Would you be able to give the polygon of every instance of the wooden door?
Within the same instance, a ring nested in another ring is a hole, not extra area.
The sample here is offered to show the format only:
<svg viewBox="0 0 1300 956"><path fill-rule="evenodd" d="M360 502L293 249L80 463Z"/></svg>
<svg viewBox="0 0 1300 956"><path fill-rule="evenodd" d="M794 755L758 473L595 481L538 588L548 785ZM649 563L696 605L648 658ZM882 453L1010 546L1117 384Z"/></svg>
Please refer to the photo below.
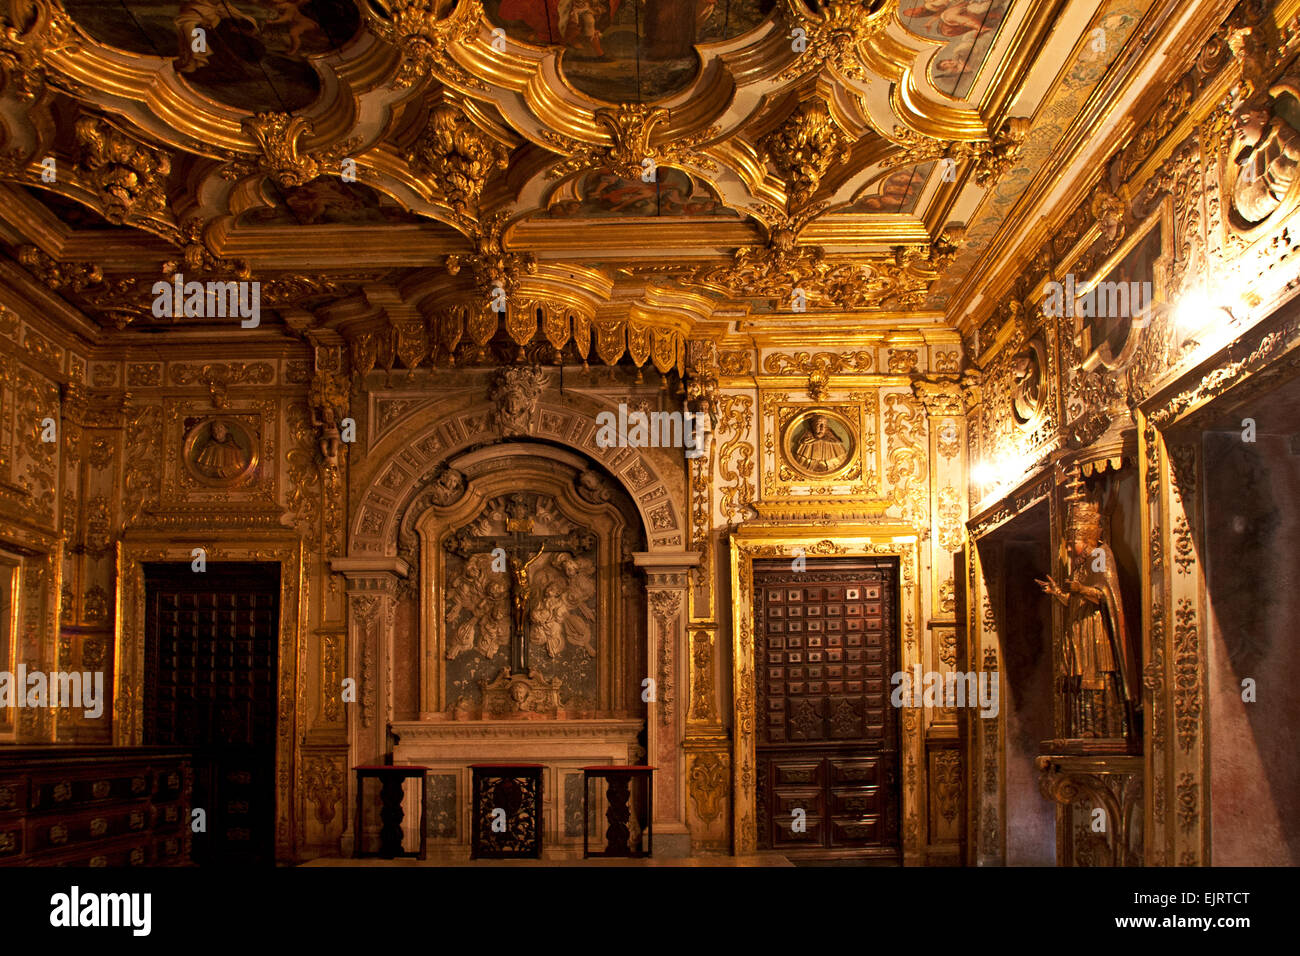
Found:
<svg viewBox="0 0 1300 956"><path fill-rule="evenodd" d="M897 562L893 559L835 559L808 563L805 570L794 572L789 561L755 561L755 663L758 677L757 800L760 848L785 851L793 857L899 858L898 715L890 704L891 676L896 669L897 615Z"/></svg>
<svg viewBox="0 0 1300 956"><path fill-rule="evenodd" d="M279 628L279 564L211 563L204 572L194 572L189 565L146 565L146 646L144 743L186 748L194 753L194 787L191 806L205 810L207 831L193 834L193 860L200 864L272 865L274 861L276 702L277 651Z"/></svg>

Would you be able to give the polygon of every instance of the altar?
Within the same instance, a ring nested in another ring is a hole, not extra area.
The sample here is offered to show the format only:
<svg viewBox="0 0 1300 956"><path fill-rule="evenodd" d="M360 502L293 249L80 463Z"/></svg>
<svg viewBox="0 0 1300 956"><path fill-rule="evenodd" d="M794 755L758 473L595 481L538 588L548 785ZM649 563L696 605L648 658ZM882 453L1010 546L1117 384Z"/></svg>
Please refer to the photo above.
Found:
<svg viewBox="0 0 1300 956"><path fill-rule="evenodd" d="M560 720L506 719L483 721L408 721L393 723L393 731L400 739L394 750L394 762L428 766L429 844L433 849L468 845L471 832L471 765L487 761L503 763L534 763L543 765L543 840L546 847L581 848L583 837L583 767L594 764L633 765L643 762L644 752L636 740L644 725L641 719L578 719ZM404 822L409 846L419 842L414 813ZM408 807L418 805L418 782L410 786ZM598 823L592 832L604 831Z"/></svg>

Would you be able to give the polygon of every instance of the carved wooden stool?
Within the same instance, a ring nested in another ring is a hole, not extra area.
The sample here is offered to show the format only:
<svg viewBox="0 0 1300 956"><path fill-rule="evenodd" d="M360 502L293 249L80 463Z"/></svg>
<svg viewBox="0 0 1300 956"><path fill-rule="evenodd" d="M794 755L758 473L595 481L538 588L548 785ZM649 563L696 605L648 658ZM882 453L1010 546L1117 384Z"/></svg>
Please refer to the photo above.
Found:
<svg viewBox="0 0 1300 956"><path fill-rule="evenodd" d="M654 766L596 766L584 767L584 857L622 857L639 858L652 856L652 777ZM605 817L609 824L605 832L606 844L604 851L592 851L589 847L591 785L594 780L606 780L605 802L607 807ZM634 838L632 825L634 811L637 819L644 824Z"/></svg>
<svg viewBox="0 0 1300 956"><path fill-rule="evenodd" d="M427 767L411 765L363 765L355 767L357 786L357 799L354 832L353 858L376 857L387 859L399 857L414 857L421 860L426 859L428 822ZM381 849L377 852L363 852L363 782L367 777L381 780L381 818L383 825L381 832ZM403 783L406 779L419 776L421 780L420 837L418 852L404 851L401 824L405 814L402 808L403 796Z"/></svg>

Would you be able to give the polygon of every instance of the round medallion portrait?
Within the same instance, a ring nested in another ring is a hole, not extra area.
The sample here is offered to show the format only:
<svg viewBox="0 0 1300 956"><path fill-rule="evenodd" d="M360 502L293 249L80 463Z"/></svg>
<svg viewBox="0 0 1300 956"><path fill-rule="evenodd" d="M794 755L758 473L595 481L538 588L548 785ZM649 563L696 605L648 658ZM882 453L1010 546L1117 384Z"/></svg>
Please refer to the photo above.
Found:
<svg viewBox="0 0 1300 956"><path fill-rule="evenodd" d="M257 449L245 426L236 420L224 418L204 419L193 426L186 435L183 452L186 468L199 481L212 486L234 486L247 480L255 470L258 462Z"/></svg>
<svg viewBox="0 0 1300 956"><path fill-rule="evenodd" d="M827 478L836 476L852 463L856 449L856 440L849 422L838 414L824 410L813 409L798 414L787 423L782 438L782 448L786 462L803 475L813 478Z"/></svg>

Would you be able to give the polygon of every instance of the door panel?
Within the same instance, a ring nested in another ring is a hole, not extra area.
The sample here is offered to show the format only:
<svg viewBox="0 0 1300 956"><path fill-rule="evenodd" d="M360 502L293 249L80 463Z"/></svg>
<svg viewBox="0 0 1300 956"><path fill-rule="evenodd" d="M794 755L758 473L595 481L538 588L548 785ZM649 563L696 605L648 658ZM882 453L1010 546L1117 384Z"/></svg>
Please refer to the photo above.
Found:
<svg viewBox="0 0 1300 956"><path fill-rule="evenodd" d="M279 624L279 564L216 563L194 573L188 565L146 565L146 663L144 743L184 747L194 752L194 787L192 805L205 811L207 832L193 834L193 859L200 864L273 864L274 855L274 795L277 655Z"/></svg>
<svg viewBox="0 0 1300 956"><path fill-rule="evenodd" d="M796 573L787 562L755 562L755 651L759 681L758 798L760 847L790 851L797 856L898 857L898 717L889 702L890 676L895 670L897 565L890 559L839 559L812 564Z"/></svg>

